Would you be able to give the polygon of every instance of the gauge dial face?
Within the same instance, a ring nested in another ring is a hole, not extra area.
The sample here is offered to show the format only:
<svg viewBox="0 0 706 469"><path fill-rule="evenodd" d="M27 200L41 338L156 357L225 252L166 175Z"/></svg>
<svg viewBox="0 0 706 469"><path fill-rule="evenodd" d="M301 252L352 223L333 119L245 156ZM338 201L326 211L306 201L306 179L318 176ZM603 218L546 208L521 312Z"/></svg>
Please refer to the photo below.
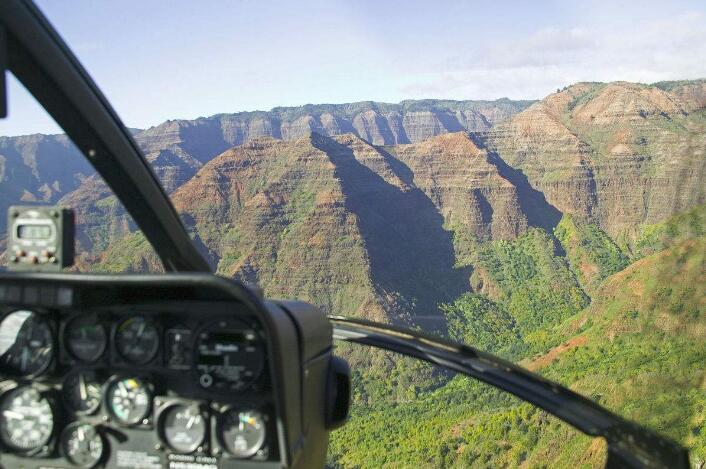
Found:
<svg viewBox="0 0 706 469"><path fill-rule="evenodd" d="M219 391L240 391L252 384L260 375L264 366L265 345L255 330L250 326L243 322L235 320L228 320L213 324L200 332L197 339L195 357L195 364L199 377L199 382L203 388Z"/></svg>
<svg viewBox="0 0 706 469"><path fill-rule="evenodd" d="M144 317L139 316L128 319L118 326L115 337L116 347L119 354L127 361L133 364L145 364L151 361L155 356L159 347L159 332L156 326Z"/></svg>
<svg viewBox="0 0 706 469"><path fill-rule="evenodd" d="M100 406L102 394L102 387L94 372L87 371L85 372L73 373L67 376L64 382L62 391L65 403L74 411L81 414L93 414Z"/></svg>
<svg viewBox="0 0 706 469"><path fill-rule="evenodd" d="M61 440L61 448L66 459L73 464L82 468L90 469L97 465L102 458L104 451L104 442L102 436L94 426L89 424L74 423L66 428L62 433Z"/></svg>
<svg viewBox="0 0 706 469"><path fill-rule="evenodd" d="M52 360L54 348L51 328L45 319L35 312L24 310L20 310L9 314L0 323L0 367L10 375L17 376L32 376L40 374L48 367Z"/></svg>
<svg viewBox="0 0 706 469"><path fill-rule="evenodd" d="M98 321L94 315L86 315L77 317L68 324L65 330L65 339L66 347L70 354L77 360L88 363L96 361L104 353L107 343L107 335L104 327Z"/></svg>
<svg viewBox="0 0 706 469"><path fill-rule="evenodd" d="M161 414L159 423L162 437L167 445L176 452L181 453L191 453L197 450L201 445L206 437L207 425L206 420L198 405L194 404L175 404L168 408Z"/></svg>
<svg viewBox="0 0 706 469"><path fill-rule="evenodd" d="M6 446L16 451L29 453L40 449L50 441L54 428L54 418L51 406L48 400L32 387L24 386L8 392L2 399L0 403L0 438Z"/></svg>
<svg viewBox="0 0 706 469"><path fill-rule="evenodd" d="M106 401L107 407L110 413L118 423L125 425L133 425L138 423L149 416L151 405L151 394L146 384L141 380L137 378L126 378L113 381L108 387L106 393Z"/></svg>
<svg viewBox="0 0 706 469"><path fill-rule="evenodd" d="M224 414L221 419L220 432L220 436L221 442L227 451L236 457L245 458L255 455L265 442L266 434L266 428L263 416L260 412L252 410L248 411L243 411L232 409Z"/></svg>

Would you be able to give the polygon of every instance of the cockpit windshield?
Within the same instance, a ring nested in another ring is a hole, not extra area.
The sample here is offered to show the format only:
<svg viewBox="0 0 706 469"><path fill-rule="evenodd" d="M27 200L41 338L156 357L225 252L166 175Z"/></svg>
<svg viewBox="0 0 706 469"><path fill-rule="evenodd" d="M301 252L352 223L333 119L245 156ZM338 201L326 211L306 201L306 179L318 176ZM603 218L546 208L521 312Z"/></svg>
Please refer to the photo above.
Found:
<svg viewBox="0 0 706 469"><path fill-rule="evenodd" d="M319 2L261 4L256 2L113 4L81 2L68 6L40 0L39 5L113 103L177 211L195 247L216 274L259 287L267 297L296 298L317 305L325 314L382 322L462 342L498 356L563 385L611 411L684 445L699 468L706 462L706 346L706 32L706 8L698 2L552 5L520 4L499 5L365 2L354 4ZM352 364L353 404L350 423L332 433L327 463L332 467L598 467L606 461L605 445L527 403L477 381L392 353L341 342L335 350ZM83 154L9 73L9 118L0 121L0 264L11 262L5 213L15 205L56 205L73 208L76 218L75 272L164 272L161 260L122 203ZM25 226L18 237L46 237L42 227Z"/></svg>

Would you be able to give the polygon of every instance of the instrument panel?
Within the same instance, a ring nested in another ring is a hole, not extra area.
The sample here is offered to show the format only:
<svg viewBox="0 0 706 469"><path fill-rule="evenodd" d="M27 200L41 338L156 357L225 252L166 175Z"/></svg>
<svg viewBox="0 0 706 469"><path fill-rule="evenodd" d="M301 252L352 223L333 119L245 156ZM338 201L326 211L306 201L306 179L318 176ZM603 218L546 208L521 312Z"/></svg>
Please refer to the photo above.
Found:
<svg viewBox="0 0 706 469"><path fill-rule="evenodd" d="M86 468L103 467L150 469L165 467L196 469L213 469L225 467L268 467L279 460L275 408L265 335L255 316L234 311L231 303L181 301L177 303L84 308L0 307L0 467Z"/></svg>

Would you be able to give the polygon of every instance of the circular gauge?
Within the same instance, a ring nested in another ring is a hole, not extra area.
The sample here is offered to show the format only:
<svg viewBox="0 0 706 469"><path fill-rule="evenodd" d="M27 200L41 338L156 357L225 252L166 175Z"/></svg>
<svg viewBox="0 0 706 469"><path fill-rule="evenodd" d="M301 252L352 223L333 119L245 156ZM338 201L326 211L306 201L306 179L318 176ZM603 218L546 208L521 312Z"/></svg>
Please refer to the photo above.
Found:
<svg viewBox="0 0 706 469"><path fill-rule="evenodd" d="M103 437L93 425L89 424L75 422L67 427L62 433L60 441L62 451L68 461L77 466L82 468L89 469L97 465L103 457L104 449L104 444Z"/></svg>
<svg viewBox="0 0 706 469"><path fill-rule="evenodd" d="M151 393L146 384L138 378L116 379L108 385L105 398L107 407L110 413L117 422L124 425L133 425L139 423L149 415L151 404Z"/></svg>
<svg viewBox="0 0 706 469"><path fill-rule="evenodd" d="M159 332L156 326L143 317L139 316L127 320L118 326L115 339L117 351L126 361L135 364L145 364L151 361L155 356L159 347Z"/></svg>
<svg viewBox="0 0 706 469"><path fill-rule="evenodd" d="M166 409L160 416L159 422L159 426L162 438L167 445L176 452L181 453L191 453L197 450L202 444L206 436L207 426L206 420L197 404L174 404Z"/></svg>
<svg viewBox="0 0 706 469"><path fill-rule="evenodd" d="M47 398L42 396L35 388L28 386L23 386L10 391L4 395L0 404L0 438L5 446L17 452L30 453L41 449L48 443L52 436L54 428L54 418L51 406Z"/></svg>
<svg viewBox="0 0 706 469"><path fill-rule="evenodd" d="M246 323L234 320L216 322L198 333L195 351L195 367L199 376L199 382L203 388L212 389L220 391L237 391L242 390L253 383L260 375L264 366L265 358L265 345L255 330Z"/></svg>
<svg viewBox="0 0 706 469"><path fill-rule="evenodd" d="M94 315L78 316L70 321L66 327L64 336L67 350L77 360L88 363L96 361L103 353L107 344L107 337L105 329L98 321Z"/></svg>
<svg viewBox="0 0 706 469"><path fill-rule="evenodd" d="M221 416L219 432L219 436L222 444L226 450L234 456L240 458L245 458L253 456L264 444L266 436L266 428L263 416L260 412L252 410L246 411L231 409Z"/></svg>
<svg viewBox="0 0 706 469"><path fill-rule="evenodd" d="M72 373L65 378L62 391L65 403L74 411L81 414L92 414L100 407L102 392L101 385L93 371Z"/></svg>
<svg viewBox="0 0 706 469"><path fill-rule="evenodd" d="M19 310L9 314L0 323L0 368L9 375L30 377L42 373L51 363L54 349L52 331L47 321L38 314L27 310Z"/></svg>

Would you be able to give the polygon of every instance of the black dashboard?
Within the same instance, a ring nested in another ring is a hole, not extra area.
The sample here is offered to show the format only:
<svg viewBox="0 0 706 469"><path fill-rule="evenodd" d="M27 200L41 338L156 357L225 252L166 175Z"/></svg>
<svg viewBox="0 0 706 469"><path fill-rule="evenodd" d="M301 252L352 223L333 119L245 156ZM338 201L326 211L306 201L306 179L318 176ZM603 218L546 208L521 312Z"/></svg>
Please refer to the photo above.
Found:
<svg viewBox="0 0 706 469"><path fill-rule="evenodd" d="M181 275L120 277L119 283L97 276L62 275L69 281L57 281L53 275L29 274L35 281L0 281L0 463L1 467L84 468L100 467L147 469L161 468L208 469L239 467L281 467L293 463L308 427L316 429L306 419L324 420L314 406L324 409L322 399L326 394L325 368L315 364L323 357L330 357L330 344L304 358L307 351L295 337L302 332L301 317L311 326L314 313L293 314L282 305L266 304L241 286L207 275L196 283ZM302 391L310 371L322 373L313 385L319 388L318 401L309 404ZM286 341L288 334L294 346L287 354L273 343L273 333ZM226 286L244 298L230 298ZM287 393L285 381L300 391ZM282 368L288 360L293 369ZM283 327L289 321L293 327Z"/></svg>

